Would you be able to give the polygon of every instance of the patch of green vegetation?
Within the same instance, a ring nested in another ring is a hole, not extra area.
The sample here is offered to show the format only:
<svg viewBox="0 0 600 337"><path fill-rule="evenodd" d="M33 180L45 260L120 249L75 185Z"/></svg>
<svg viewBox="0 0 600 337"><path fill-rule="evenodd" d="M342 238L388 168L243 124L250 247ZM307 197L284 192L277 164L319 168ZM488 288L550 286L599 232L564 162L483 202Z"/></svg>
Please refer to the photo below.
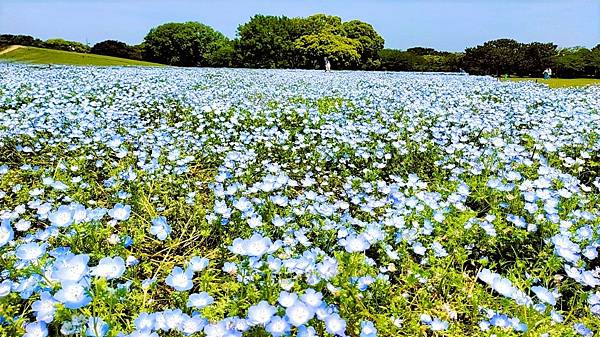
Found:
<svg viewBox="0 0 600 337"><path fill-rule="evenodd" d="M589 85L600 85L600 79L588 78L563 79L561 78L544 79L542 78L522 78L518 77L516 78L509 78L506 80L515 81L533 81L539 83L547 84L551 88L556 88L577 87Z"/></svg>
<svg viewBox="0 0 600 337"><path fill-rule="evenodd" d="M116 57L100 55L71 52L32 47L22 47L0 55L0 61L17 62L39 64L53 64L76 65L111 66L163 66L159 64L142 61L126 59Z"/></svg>

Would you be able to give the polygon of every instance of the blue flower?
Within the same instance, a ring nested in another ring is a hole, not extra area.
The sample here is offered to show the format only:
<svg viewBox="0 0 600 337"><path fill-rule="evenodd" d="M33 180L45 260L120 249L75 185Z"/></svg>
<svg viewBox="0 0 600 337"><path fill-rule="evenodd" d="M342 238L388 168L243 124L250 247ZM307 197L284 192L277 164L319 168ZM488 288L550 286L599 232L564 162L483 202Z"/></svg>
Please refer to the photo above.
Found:
<svg viewBox="0 0 600 337"><path fill-rule="evenodd" d="M200 292L202 293L191 294L188 299L186 306L198 309L201 309L213 303L214 301L213 297L211 296L206 292Z"/></svg>
<svg viewBox="0 0 600 337"><path fill-rule="evenodd" d="M77 282L88 273L88 269L89 255L83 254L76 255L69 253L56 259L53 265L51 274L52 278L60 282L69 281Z"/></svg>
<svg viewBox="0 0 600 337"><path fill-rule="evenodd" d="M152 225L149 230L151 234L155 235L159 240L163 241L169 236L171 232L171 228L167 223L166 219L164 216L160 216L155 218L152 220Z"/></svg>
<svg viewBox="0 0 600 337"><path fill-rule="evenodd" d="M104 337L107 333L109 329L109 328L108 324L98 317L90 317L87 323L86 336L93 337Z"/></svg>
<svg viewBox="0 0 600 337"><path fill-rule="evenodd" d="M291 324L297 327L306 323L313 317L315 313L313 308L300 301L297 301L292 305L286 308L286 316L290 323Z"/></svg>
<svg viewBox="0 0 600 337"><path fill-rule="evenodd" d="M167 276L166 280L166 284L172 287L178 291L185 291L190 290L193 286L192 278L193 274L192 270L188 269L184 271L181 267L174 267L171 273Z"/></svg>
<svg viewBox="0 0 600 337"><path fill-rule="evenodd" d="M542 302L549 304L553 306L556 305L556 298L560 296L560 294L555 290L554 292L550 292L547 288L539 286L533 286L531 289Z"/></svg>
<svg viewBox="0 0 600 337"><path fill-rule="evenodd" d="M324 321L325 321L325 325L326 329L327 332L333 335L340 335L344 336L345 335L346 323L337 313L335 313L326 317Z"/></svg>
<svg viewBox="0 0 600 337"><path fill-rule="evenodd" d="M48 336L48 330L45 322L35 322L33 323L29 323L25 325L25 327L26 333L22 336L25 337L44 337Z"/></svg>
<svg viewBox="0 0 600 337"><path fill-rule="evenodd" d="M127 220L130 216L131 210L131 206L129 205L124 205L120 203L117 203L112 209L108 211L108 215L114 219L116 220L123 221Z"/></svg>
<svg viewBox="0 0 600 337"><path fill-rule="evenodd" d="M66 308L71 309L78 309L87 305L91 302L92 298L88 295L88 291L80 282L66 281L61 284L62 286L60 290L54 295L54 298L61 303L63 303Z"/></svg>
<svg viewBox="0 0 600 337"><path fill-rule="evenodd" d="M202 257L195 256L190 259L188 266L192 271L197 272L201 271L207 267L209 263L209 259Z"/></svg>
<svg viewBox="0 0 600 337"><path fill-rule="evenodd" d="M36 320L39 322L51 323L54 318L54 314L56 309L55 304L58 303L52 296L49 292L45 291L40 294L40 299L36 301L32 305L32 309L36 314Z"/></svg>
<svg viewBox="0 0 600 337"><path fill-rule="evenodd" d="M50 220L52 225L59 227L67 227L73 223L74 219L74 212L69 206L65 205L61 205L57 210L53 212L48 215L48 219Z"/></svg>
<svg viewBox="0 0 600 337"><path fill-rule="evenodd" d="M102 258L99 262L98 266L94 267L91 271L91 275L99 277L103 277L109 280L121 277L124 272L125 268L125 264L124 259L118 256L113 258L108 257Z"/></svg>
<svg viewBox="0 0 600 337"><path fill-rule="evenodd" d="M366 320L361 322L361 330L360 337L376 337L377 335L377 330L374 325L371 321L366 321Z"/></svg>
<svg viewBox="0 0 600 337"><path fill-rule="evenodd" d="M40 244L33 242L28 243L24 244L18 246L15 251L15 256L20 259L24 261L32 261L36 260L42 256L45 252L46 248L46 244Z"/></svg>
<svg viewBox="0 0 600 337"><path fill-rule="evenodd" d="M276 311L275 307L271 305L266 301L262 301L257 304L252 306L248 310L248 316L249 322L253 325L265 325L270 322L272 318Z"/></svg>
<svg viewBox="0 0 600 337"><path fill-rule="evenodd" d="M285 335L287 335L290 330L290 325L282 318L278 316L274 316L270 321L268 325L266 326L265 330L270 333L271 333L271 336L275 337L279 337Z"/></svg>
<svg viewBox="0 0 600 337"><path fill-rule="evenodd" d="M14 236L14 232L12 228L8 219L4 219L0 225L0 247L4 246L5 245L9 242L13 240Z"/></svg>

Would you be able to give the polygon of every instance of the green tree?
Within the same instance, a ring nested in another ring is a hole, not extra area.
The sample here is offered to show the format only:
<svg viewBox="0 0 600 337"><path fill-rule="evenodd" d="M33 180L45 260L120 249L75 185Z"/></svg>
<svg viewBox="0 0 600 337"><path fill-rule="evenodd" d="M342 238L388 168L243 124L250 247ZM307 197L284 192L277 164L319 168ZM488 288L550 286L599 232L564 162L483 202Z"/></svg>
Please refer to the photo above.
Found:
<svg viewBox="0 0 600 337"><path fill-rule="evenodd" d="M359 47L358 51L360 55L360 62L363 69L371 69L378 68L379 64L379 52L384 48L384 40L370 24L357 20L348 21L343 23L343 35L359 42Z"/></svg>
<svg viewBox="0 0 600 337"><path fill-rule="evenodd" d="M94 54L104 55L125 58L130 58L134 59L136 55L134 48L130 46L123 42L114 40L107 40L97 43L92 47L90 52Z"/></svg>
<svg viewBox="0 0 600 337"><path fill-rule="evenodd" d="M337 16L333 16L324 14L315 14L305 18L301 18L299 22L300 26L300 35L314 35L322 33L327 33L335 35L341 35L343 31L343 27L341 18Z"/></svg>
<svg viewBox="0 0 600 337"><path fill-rule="evenodd" d="M223 34L206 25L196 22L187 22L183 23L167 23L151 29L144 39L144 58L151 61L178 66L204 66L208 65L207 57L223 46L223 43L228 40Z"/></svg>
<svg viewBox="0 0 600 337"><path fill-rule="evenodd" d="M482 45L465 49L464 62L465 66L470 73L483 74L492 74L497 76L501 74L507 73L511 74L516 72L518 68L519 60L522 59L522 44L512 39L499 39L486 42Z"/></svg>
<svg viewBox="0 0 600 337"><path fill-rule="evenodd" d="M44 46L47 48L59 50L70 51L84 53L89 53L91 48L88 46L82 43L74 41L70 41L58 38L53 39L49 39L45 41Z"/></svg>
<svg viewBox="0 0 600 337"><path fill-rule="evenodd" d="M554 58L557 53L557 46L552 43L547 43L534 42L522 45L521 50L522 57L520 58L517 73L521 76L540 76L546 68L553 67L554 65Z"/></svg>
<svg viewBox="0 0 600 337"><path fill-rule="evenodd" d="M392 71L415 71L419 69L424 65L425 61L423 57L409 52L395 49L384 49L379 52L379 56L381 64L381 70Z"/></svg>
<svg viewBox="0 0 600 337"><path fill-rule="evenodd" d="M591 75L594 73L593 56L591 51L583 47L575 47L571 48L566 48L559 50L556 56L554 57L555 69L553 73L560 77L568 78L583 77L587 75Z"/></svg>
<svg viewBox="0 0 600 337"><path fill-rule="evenodd" d="M303 56L307 67L317 68L322 64L325 57L329 59L333 68L351 68L356 67L360 60L359 48L361 43L353 39L329 33L319 33L321 34L306 35L296 40L295 47L299 54Z"/></svg>
<svg viewBox="0 0 600 337"><path fill-rule="evenodd" d="M265 68L281 68L296 67L294 53L294 42L301 34L298 20L290 19L284 16L279 17L275 16L256 15L248 22L238 27L238 38L235 42L235 48L236 56L240 61L242 66L248 67Z"/></svg>

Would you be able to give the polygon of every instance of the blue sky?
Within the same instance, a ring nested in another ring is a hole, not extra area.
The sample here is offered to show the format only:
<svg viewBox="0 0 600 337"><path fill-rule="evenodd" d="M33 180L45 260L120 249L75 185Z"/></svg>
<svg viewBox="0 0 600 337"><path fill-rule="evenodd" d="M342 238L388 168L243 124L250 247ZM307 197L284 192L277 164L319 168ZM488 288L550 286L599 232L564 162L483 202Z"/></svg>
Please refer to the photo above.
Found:
<svg viewBox="0 0 600 337"><path fill-rule="evenodd" d="M209 25L231 37L235 37L237 26L248 21L255 13L292 16L305 16L316 13L326 13L340 16L344 20L358 19L371 23L385 39L386 47L404 49L416 46L432 47L440 50L459 51L491 39L506 37L513 38L523 42L538 41L545 42L552 41L562 47L578 45L592 47L600 42L600 0L462 0L458 1L426 0L373 0L369 1L345 0L227 0L210 1L196 0L143 1L139 0L61 0L57 1L29 0L0 0L0 33L27 34L44 39L60 37L92 44L107 39L115 39L134 44L140 42L151 27L167 22L198 21Z"/></svg>

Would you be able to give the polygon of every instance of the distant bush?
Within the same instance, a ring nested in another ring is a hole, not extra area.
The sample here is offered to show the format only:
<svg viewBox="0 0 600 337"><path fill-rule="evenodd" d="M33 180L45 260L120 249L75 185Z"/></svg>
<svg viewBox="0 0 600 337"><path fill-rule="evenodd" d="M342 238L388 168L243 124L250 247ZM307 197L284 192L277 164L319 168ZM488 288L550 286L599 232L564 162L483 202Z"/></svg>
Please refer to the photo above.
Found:
<svg viewBox="0 0 600 337"><path fill-rule="evenodd" d="M45 45L46 48L54 49L59 50L70 51L84 53L89 53L91 49L90 47L82 43L74 41L70 41L58 38L54 39L50 39L46 40Z"/></svg>
<svg viewBox="0 0 600 337"><path fill-rule="evenodd" d="M91 49L91 53L95 54L111 56L132 59L141 59L141 52L140 48L133 46L128 45L124 42L113 40L105 40L94 45Z"/></svg>
<svg viewBox="0 0 600 337"><path fill-rule="evenodd" d="M2 34L0 37L0 46L17 45L43 47L45 43L41 40L28 35L20 35Z"/></svg>

